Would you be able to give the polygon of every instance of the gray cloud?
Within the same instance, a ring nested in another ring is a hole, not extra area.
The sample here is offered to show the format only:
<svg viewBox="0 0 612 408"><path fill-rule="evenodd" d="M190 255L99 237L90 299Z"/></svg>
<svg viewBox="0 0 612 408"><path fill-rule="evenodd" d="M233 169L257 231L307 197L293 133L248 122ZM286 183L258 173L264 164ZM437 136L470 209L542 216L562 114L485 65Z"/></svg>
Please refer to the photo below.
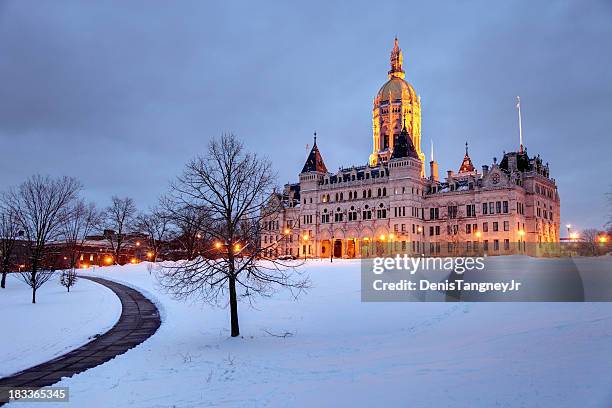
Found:
<svg viewBox="0 0 612 408"><path fill-rule="evenodd" d="M605 212L607 158L612 147L608 134L612 124L612 42L612 8L608 2L511 2L495 4L482 1L428 5L403 2L334 4L327 2L285 3L131 2L0 2L0 190L34 172L79 175L90 198L105 203L112 194L131 194L142 208L152 204L186 160L203 149L210 138L230 130L240 136L251 149L273 158L282 182L295 180L306 156L306 145L315 129L328 168L365 163L371 147L371 102L385 78L393 36L397 34L405 54L407 78L423 98L423 148L427 149L433 137L441 169L457 169L462 158L463 144L468 139L473 159L479 166L517 145L515 95L522 95L526 143L530 153L539 153L550 163L561 190L563 222L598 227Z"/></svg>

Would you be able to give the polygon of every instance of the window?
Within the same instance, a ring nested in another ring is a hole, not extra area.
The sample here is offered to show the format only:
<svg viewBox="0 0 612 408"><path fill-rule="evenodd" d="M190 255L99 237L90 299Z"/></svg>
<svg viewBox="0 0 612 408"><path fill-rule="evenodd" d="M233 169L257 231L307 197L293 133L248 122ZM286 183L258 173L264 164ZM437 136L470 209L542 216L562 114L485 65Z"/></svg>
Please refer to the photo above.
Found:
<svg viewBox="0 0 612 408"><path fill-rule="evenodd" d="M469 217L474 217L476 216L475 209L475 204L470 204L466 205L466 216Z"/></svg>
<svg viewBox="0 0 612 408"><path fill-rule="evenodd" d="M466 234L471 234L472 232L472 228L471 224L466 224Z"/></svg>
<svg viewBox="0 0 612 408"><path fill-rule="evenodd" d="M497 251L499 250L499 241L500 240L496 239L494 241L494 250Z"/></svg>
<svg viewBox="0 0 612 408"><path fill-rule="evenodd" d="M494 214L494 202L490 202L488 203L489 205L489 214Z"/></svg>
<svg viewBox="0 0 612 408"><path fill-rule="evenodd" d="M507 213L509 212L508 209L508 201L503 201L503 213Z"/></svg>
<svg viewBox="0 0 612 408"><path fill-rule="evenodd" d="M509 221L504 221L503 227L504 229L504 231L509 231Z"/></svg>
<svg viewBox="0 0 612 408"><path fill-rule="evenodd" d="M482 203L482 214L485 215L488 213L488 207L486 202L484 203Z"/></svg>
<svg viewBox="0 0 612 408"><path fill-rule="evenodd" d="M431 225L429 231L430 231L429 235L432 236L434 235L434 227L432 226Z"/></svg>
<svg viewBox="0 0 612 408"><path fill-rule="evenodd" d="M439 219L439 208L430 208L430 220Z"/></svg>
<svg viewBox="0 0 612 408"><path fill-rule="evenodd" d="M499 230L498 227L498 222L493 222L493 231L497 231Z"/></svg>
<svg viewBox="0 0 612 408"><path fill-rule="evenodd" d="M381 203L379 208L377 210L377 218L386 218L386 210L387 209L383 208L383 204Z"/></svg>
<svg viewBox="0 0 612 408"><path fill-rule="evenodd" d="M504 248L505 250L509 250L510 248L510 243L509 239L505 239L504 242Z"/></svg>
<svg viewBox="0 0 612 408"><path fill-rule="evenodd" d="M450 219L454 219L457 218L457 206L448 206L448 216Z"/></svg>
<svg viewBox="0 0 612 408"><path fill-rule="evenodd" d="M324 223L329 223L330 221L330 214L329 214L327 209L324 209L323 212L321 222Z"/></svg>
<svg viewBox="0 0 612 408"><path fill-rule="evenodd" d="M436 226L435 229L435 235L440 235L440 226Z"/></svg>
<svg viewBox="0 0 612 408"><path fill-rule="evenodd" d="M498 201L496 203L496 212L497 214L501 213L501 203L502 202Z"/></svg>
<svg viewBox="0 0 612 408"><path fill-rule="evenodd" d="M483 232L488 232L488 222L484 222L483 225L483 229L482 227Z"/></svg>

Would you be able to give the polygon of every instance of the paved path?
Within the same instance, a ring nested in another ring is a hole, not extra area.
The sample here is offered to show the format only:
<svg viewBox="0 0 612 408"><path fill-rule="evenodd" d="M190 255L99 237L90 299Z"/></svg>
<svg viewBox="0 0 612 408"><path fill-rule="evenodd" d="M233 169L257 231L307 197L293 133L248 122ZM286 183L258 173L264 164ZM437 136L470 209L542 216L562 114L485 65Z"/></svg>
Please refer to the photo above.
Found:
<svg viewBox="0 0 612 408"><path fill-rule="evenodd" d="M138 291L121 284L101 278L81 276L84 279L88 279L108 287L119 297L122 305L122 311L119 321L107 332L88 343L80 347L54 359L7 377L0 379L0 387L46 387L60 381L62 377L68 377L104 363L125 352L143 342L155 333L161 324L159 312L155 305ZM6 400L4 395L0 395L0 406Z"/></svg>

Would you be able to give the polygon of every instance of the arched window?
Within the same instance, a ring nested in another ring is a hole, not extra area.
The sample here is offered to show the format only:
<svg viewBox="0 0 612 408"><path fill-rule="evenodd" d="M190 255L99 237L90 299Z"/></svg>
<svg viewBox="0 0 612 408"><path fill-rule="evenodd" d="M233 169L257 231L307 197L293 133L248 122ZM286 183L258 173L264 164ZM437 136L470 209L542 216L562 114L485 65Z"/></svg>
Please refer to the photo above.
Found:
<svg viewBox="0 0 612 408"><path fill-rule="evenodd" d="M348 212L349 217L349 221L356 221L357 219L357 211L356 211L354 206L351 206L349 213Z"/></svg>
<svg viewBox="0 0 612 408"><path fill-rule="evenodd" d="M386 187L383 188L383 194L382 192L383 196L385 196L387 195Z"/></svg>
<svg viewBox="0 0 612 408"><path fill-rule="evenodd" d="M372 193L371 189L368 189L368 198L371 198L372 194Z"/></svg>
<svg viewBox="0 0 612 408"><path fill-rule="evenodd" d="M377 192L377 196L380 197L381 195L381 188L378 188Z"/></svg>

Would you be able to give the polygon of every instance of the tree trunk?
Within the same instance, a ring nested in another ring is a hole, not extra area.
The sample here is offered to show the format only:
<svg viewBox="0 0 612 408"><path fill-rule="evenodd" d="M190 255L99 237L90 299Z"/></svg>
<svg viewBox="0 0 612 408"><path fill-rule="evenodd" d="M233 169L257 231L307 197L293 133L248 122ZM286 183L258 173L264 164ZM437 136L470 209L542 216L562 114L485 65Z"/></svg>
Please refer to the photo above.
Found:
<svg viewBox="0 0 612 408"><path fill-rule="evenodd" d="M6 281L7 271L5 270L2 271L2 276L0 284L1 289L6 287Z"/></svg>
<svg viewBox="0 0 612 408"><path fill-rule="evenodd" d="M231 336L236 338L240 334L239 330L239 326L237 305L237 301L236 286L235 277L230 276L229 281L230 301L231 323Z"/></svg>
<svg viewBox="0 0 612 408"><path fill-rule="evenodd" d="M37 263L33 261L32 266L31 278L32 296L32 303L35 304L36 302L36 283Z"/></svg>

